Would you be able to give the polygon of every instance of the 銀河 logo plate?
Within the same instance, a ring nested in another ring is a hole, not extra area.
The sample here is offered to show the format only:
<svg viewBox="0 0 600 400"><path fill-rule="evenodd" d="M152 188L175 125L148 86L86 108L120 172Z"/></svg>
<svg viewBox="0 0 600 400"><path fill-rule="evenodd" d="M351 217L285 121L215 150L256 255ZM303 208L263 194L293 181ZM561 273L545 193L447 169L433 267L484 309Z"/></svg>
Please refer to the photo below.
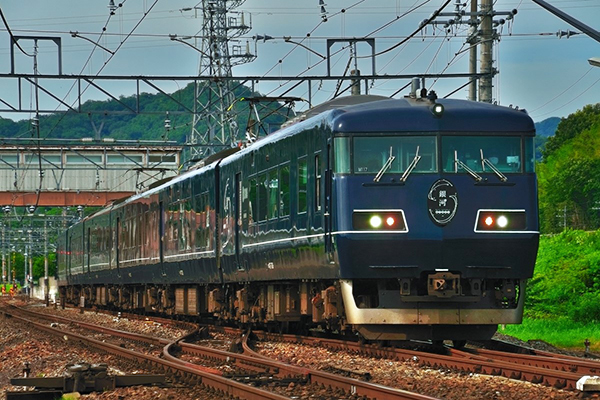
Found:
<svg viewBox="0 0 600 400"><path fill-rule="evenodd" d="M432 185L428 194L428 210L430 218L432 219L434 223L440 226L444 226L452 220L456 212L458 205L458 200L456 188L452 183L445 179L440 179Z"/></svg>

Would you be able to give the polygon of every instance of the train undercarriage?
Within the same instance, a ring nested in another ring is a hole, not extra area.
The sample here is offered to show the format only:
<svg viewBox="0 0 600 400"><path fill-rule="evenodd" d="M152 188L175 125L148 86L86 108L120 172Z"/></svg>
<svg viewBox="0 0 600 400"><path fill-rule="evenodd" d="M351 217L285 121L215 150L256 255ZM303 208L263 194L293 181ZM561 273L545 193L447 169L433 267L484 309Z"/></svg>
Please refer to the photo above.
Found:
<svg viewBox="0 0 600 400"><path fill-rule="evenodd" d="M253 326L281 332L299 332L318 327L325 330L340 332L350 328L344 325L343 306L340 295L339 283L333 282L329 284L305 281L307 282L280 282L273 284L187 285L106 285L101 286L75 285L61 288L60 297L62 302L77 306L92 307L169 316L192 320L202 320L213 319L220 323L241 326Z"/></svg>
<svg viewBox="0 0 600 400"><path fill-rule="evenodd" d="M164 315L198 322L212 320L220 324L244 327L250 326L275 332L308 334L311 329L357 336L362 339L374 341L399 341L415 339L443 340L488 339L495 333L498 324L519 323L522 316L523 298L518 280L477 280L475 289L462 288L460 280L448 277L449 286L443 286L439 277L424 287L425 293L418 293L418 286L412 281L412 289L407 289L407 282L342 280L322 281L295 281L271 283L235 283L223 285L111 285L97 286L84 285L61 287L61 302L84 307L96 307L145 314ZM432 285L438 289L438 293L430 291Z"/></svg>

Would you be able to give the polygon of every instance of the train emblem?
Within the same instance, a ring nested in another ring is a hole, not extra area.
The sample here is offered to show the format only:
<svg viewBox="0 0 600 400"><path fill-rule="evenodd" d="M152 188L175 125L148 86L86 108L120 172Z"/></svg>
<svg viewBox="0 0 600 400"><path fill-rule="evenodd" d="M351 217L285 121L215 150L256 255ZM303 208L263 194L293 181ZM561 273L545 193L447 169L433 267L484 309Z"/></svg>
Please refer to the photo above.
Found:
<svg viewBox="0 0 600 400"><path fill-rule="evenodd" d="M457 191L454 185L446 179L438 179L432 186L428 194L428 207L429 215L434 223L439 226L444 226L452 220L456 212L458 205L458 200Z"/></svg>

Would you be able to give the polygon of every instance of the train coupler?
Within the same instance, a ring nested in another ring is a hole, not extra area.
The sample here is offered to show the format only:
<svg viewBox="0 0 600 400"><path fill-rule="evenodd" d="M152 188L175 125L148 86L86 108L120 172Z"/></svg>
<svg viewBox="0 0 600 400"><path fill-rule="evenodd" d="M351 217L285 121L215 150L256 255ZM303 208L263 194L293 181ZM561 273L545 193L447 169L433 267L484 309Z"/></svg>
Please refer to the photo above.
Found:
<svg viewBox="0 0 600 400"><path fill-rule="evenodd" d="M428 295L444 298L449 298L461 295L460 275L447 272L439 272L434 274L429 274L427 282Z"/></svg>

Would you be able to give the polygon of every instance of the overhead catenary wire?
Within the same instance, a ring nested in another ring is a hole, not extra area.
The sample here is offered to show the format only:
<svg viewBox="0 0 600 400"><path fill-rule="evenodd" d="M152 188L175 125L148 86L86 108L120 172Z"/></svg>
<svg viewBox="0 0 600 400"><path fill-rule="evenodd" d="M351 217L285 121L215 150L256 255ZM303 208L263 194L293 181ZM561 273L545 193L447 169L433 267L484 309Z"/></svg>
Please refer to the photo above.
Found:
<svg viewBox="0 0 600 400"><path fill-rule="evenodd" d="M144 20L158 2L158 0L155 0L153 4L145 11L143 15L125 38L120 43L108 59L104 63L101 68L97 71L96 76L98 76L128 39ZM38 194L35 206L36 208L39 203L39 197L41 190L42 181L41 152L39 156L40 184L40 188L37 190ZM65 112L59 119L52 129L51 128L45 136L46 139L56 128L62 121L67 114ZM75 104L91 85L89 82L88 85L80 92L78 98L71 104ZM94 46L91 53L83 67L82 72L85 68L97 46ZM102 33L106 31L106 27L113 14L111 13L109 16L107 21L102 30ZM74 83L73 85L63 99L64 102L75 85ZM38 142L41 137L39 134L39 117L38 120ZM126 0L119 4L122 6ZM84 207L88 205L85 203ZM100 39L102 36L101 32Z"/></svg>
<svg viewBox="0 0 600 400"><path fill-rule="evenodd" d="M366 58L374 56L375 57L385 54L404 44L415 36L421 31L422 27L420 27L414 31L403 40L396 44L388 48L373 55L367 56L361 56L357 58ZM434 12L427 20L423 21L422 26L426 25L435 19L452 0L445 0L441 7Z"/></svg>
<svg viewBox="0 0 600 400"><path fill-rule="evenodd" d="M580 93L576 96L559 107L556 108L550 111L543 114L539 114L535 116L538 117L549 115L565 107L570 104L574 101L593 88L599 81L600 83L600 78L597 79L597 80L593 82L593 83Z"/></svg>
<svg viewBox="0 0 600 400"><path fill-rule="evenodd" d="M34 56L30 54L25 51L19 44L12 32L5 17L1 7L0 8L0 16L7 31L10 37L11 41L11 43L14 43L21 52L27 56L31 57Z"/></svg>
<svg viewBox="0 0 600 400"><path fill-rule="evenodd" d="M557 99L572 88L578 83L594 69L594 67L590 67L585 73L574 82L562 91L552 98L547 101L543 104L534 109L528 112L533 113L544 107Z"/></svg>

